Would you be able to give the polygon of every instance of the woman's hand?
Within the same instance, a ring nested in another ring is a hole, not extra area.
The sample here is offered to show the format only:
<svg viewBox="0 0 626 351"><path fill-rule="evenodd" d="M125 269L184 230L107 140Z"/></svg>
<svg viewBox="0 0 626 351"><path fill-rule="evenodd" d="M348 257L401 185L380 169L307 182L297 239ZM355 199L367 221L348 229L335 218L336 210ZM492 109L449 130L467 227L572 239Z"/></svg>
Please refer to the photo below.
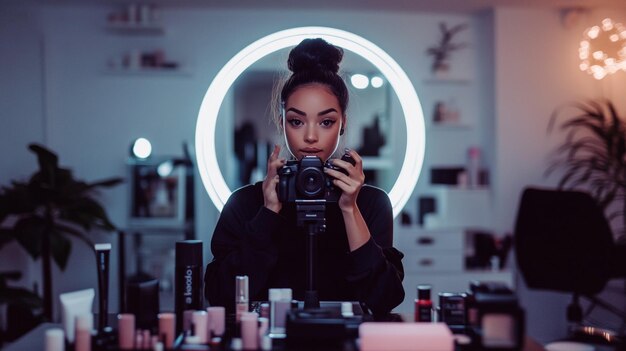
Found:
<svg viewBox="0 0 626 351"><path fill-rule="evenodd" d="M342 190L342 192L338 204L341 210L345 212L353 212L357 207L356 201L361 188L363 186L365 177L362 166L362 159L355 150L346 150L346 153L352 157L355 162L354 165L346 161L339 159L334 159L331 161L333 166L338 167L346 171L348 175L333 169L326 168L324 169L327 174L333 177L333 184Z"/></svg>
<svg viewBox="0 0 626 351"><path fill-rule="evenodd" d="M284 158L279 158L280 146L275 145L273 151L268 160L266 177L263 182L262 189L263 187L264 206L277 214L282 208L282 203L279 202L276 188L279 181L279 177L277 173L278 169L284 165L286 161Z"/></svg>

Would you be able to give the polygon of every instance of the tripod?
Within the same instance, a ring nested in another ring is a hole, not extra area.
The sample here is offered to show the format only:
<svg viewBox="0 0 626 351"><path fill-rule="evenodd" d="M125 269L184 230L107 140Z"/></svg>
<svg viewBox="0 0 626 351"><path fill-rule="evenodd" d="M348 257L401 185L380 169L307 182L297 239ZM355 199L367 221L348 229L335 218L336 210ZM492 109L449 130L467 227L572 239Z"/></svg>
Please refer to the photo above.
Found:
<svg viewBox="0 0 626 351"><path fill-rule="evenodd" d="M325 217L326 200L320 199L318 200L296 200L297 222L298 227L306 227L307 231L306 252L307 263L306 272L307 283L305 292L304 307L306 309L320 308L319 298L316 286L316 281L317 249L318 234L324 232L326 228Z"/></svg>

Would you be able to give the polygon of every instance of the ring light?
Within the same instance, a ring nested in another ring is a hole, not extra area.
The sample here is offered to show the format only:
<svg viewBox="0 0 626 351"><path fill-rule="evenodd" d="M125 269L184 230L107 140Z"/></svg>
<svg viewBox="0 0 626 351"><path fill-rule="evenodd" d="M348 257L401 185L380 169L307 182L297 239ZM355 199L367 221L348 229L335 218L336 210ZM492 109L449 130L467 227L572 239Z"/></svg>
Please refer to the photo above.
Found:
<svg viewBox="0 0 626 351"><path fill-rule="evenodd" d="M397 216L410 197L419 177L424 158L425 146L425 132L423 111L414 87L401 67L384 51L372 43L361 37L346 31L324 27L299 27L278 32L259 39L242 50L226 63L213 80L204 97L199 112L196 127L196 146L197 162L202 181L212 201L220 213L231 192L219 168L215 145L216 125L219 109L226 94L239 75L258 60L279 50L296 45L306 38L322 38L332 44L354 52L370 62L383 74L398 96L405 120L407 134L404 160L398 177L389 195L393 210L393 216Z"/></svg>

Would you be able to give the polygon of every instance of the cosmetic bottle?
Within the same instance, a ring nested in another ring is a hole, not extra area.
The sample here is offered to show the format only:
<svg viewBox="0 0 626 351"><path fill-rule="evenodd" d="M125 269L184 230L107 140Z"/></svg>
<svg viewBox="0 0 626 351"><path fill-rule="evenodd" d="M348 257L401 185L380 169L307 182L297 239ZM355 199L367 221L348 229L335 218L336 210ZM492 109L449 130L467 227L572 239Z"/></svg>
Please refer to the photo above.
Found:
<svg viewBox="0 0 626 351"><path fill-rule="evenodd" d="M84 314L76 317L75 329L75 351L91 351L91 347L93 323L93 314L89 313L90 314Z"/></svg>
<svg viewBox="0 0 626 351"><path fill-rule="evenodd" d="M175 336L175 314L171 313L158 313L159 336L162 340L163 345L167 349L172 349L174 344Z"/></svg>
<svg viewBox="0 0 626 351"><path fill-rule="evenodd" d="M284 338L286 330L286 315L291 307L292 293L291 289L269 289L270 311L270 337L275 338Z"/></svg>
<svg viewBox="0 0 626 351"><path fill-rule="evenodd" d="M256 312L246 312L241 314L241 332L242 346L244 350L256 350L259 348L258 315Z"/></svg>
<svg viewBox="0 0 626 351"><path fill-rule="evenodd" d="M176 242L175 267L175 307L177 332L182 331L183 325L183 312L187 310L199 310L203 309L203 280L202 240L185 240Z"/></svg>
<svg viewBox="0 0 626 351"><path fill-rule="evenodd" d="M240 322L242 314L249 311L249 303L248 276L236 276L235 304L236 308L236 322Z"/></svg>
<svg viewBox="0 0 626 351"><path fill-rule="evenodd" d="M59 328L54 328L46 330L45 335L45 351L65 351L65 337L63 329Z"/></svg>
<svg viewBox="0 0 626 351"><path fill-rule="evenodd" d="M432 322L432 309L433 305L430 297L431 293L431 285L417 285L417 298L415 301L415 322Z"/></svg>
<svg viewBox="0 0 626 351"><path fill-rule="evenodd" d="M222 306L213 306L207 308L207 312L209 316L209 328L211 337L222 337L225 332L225 308Z"/></svg>

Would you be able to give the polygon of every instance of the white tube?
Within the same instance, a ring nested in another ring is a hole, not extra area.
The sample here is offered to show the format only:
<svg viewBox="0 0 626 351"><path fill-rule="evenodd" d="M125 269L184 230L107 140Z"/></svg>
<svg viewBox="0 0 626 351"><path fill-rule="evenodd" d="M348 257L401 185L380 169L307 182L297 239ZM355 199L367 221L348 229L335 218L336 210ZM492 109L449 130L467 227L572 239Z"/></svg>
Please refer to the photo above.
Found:
<svg viewBox="0 0 626 351"><path fill-rule="evenodd" d="M65 351L65 340L63 329L58 328L47 329L45 335L45 351Z"/></svg>
<svg viewBox="0 0 626 351"><path fill-rule="evenodd" d="M93 302L95 294L95 290L93 288L67 293L61 294L60 299L62 306L62 323L68 342L73 344L75 333L75 320L77 316L92 313Z"/></svg>

